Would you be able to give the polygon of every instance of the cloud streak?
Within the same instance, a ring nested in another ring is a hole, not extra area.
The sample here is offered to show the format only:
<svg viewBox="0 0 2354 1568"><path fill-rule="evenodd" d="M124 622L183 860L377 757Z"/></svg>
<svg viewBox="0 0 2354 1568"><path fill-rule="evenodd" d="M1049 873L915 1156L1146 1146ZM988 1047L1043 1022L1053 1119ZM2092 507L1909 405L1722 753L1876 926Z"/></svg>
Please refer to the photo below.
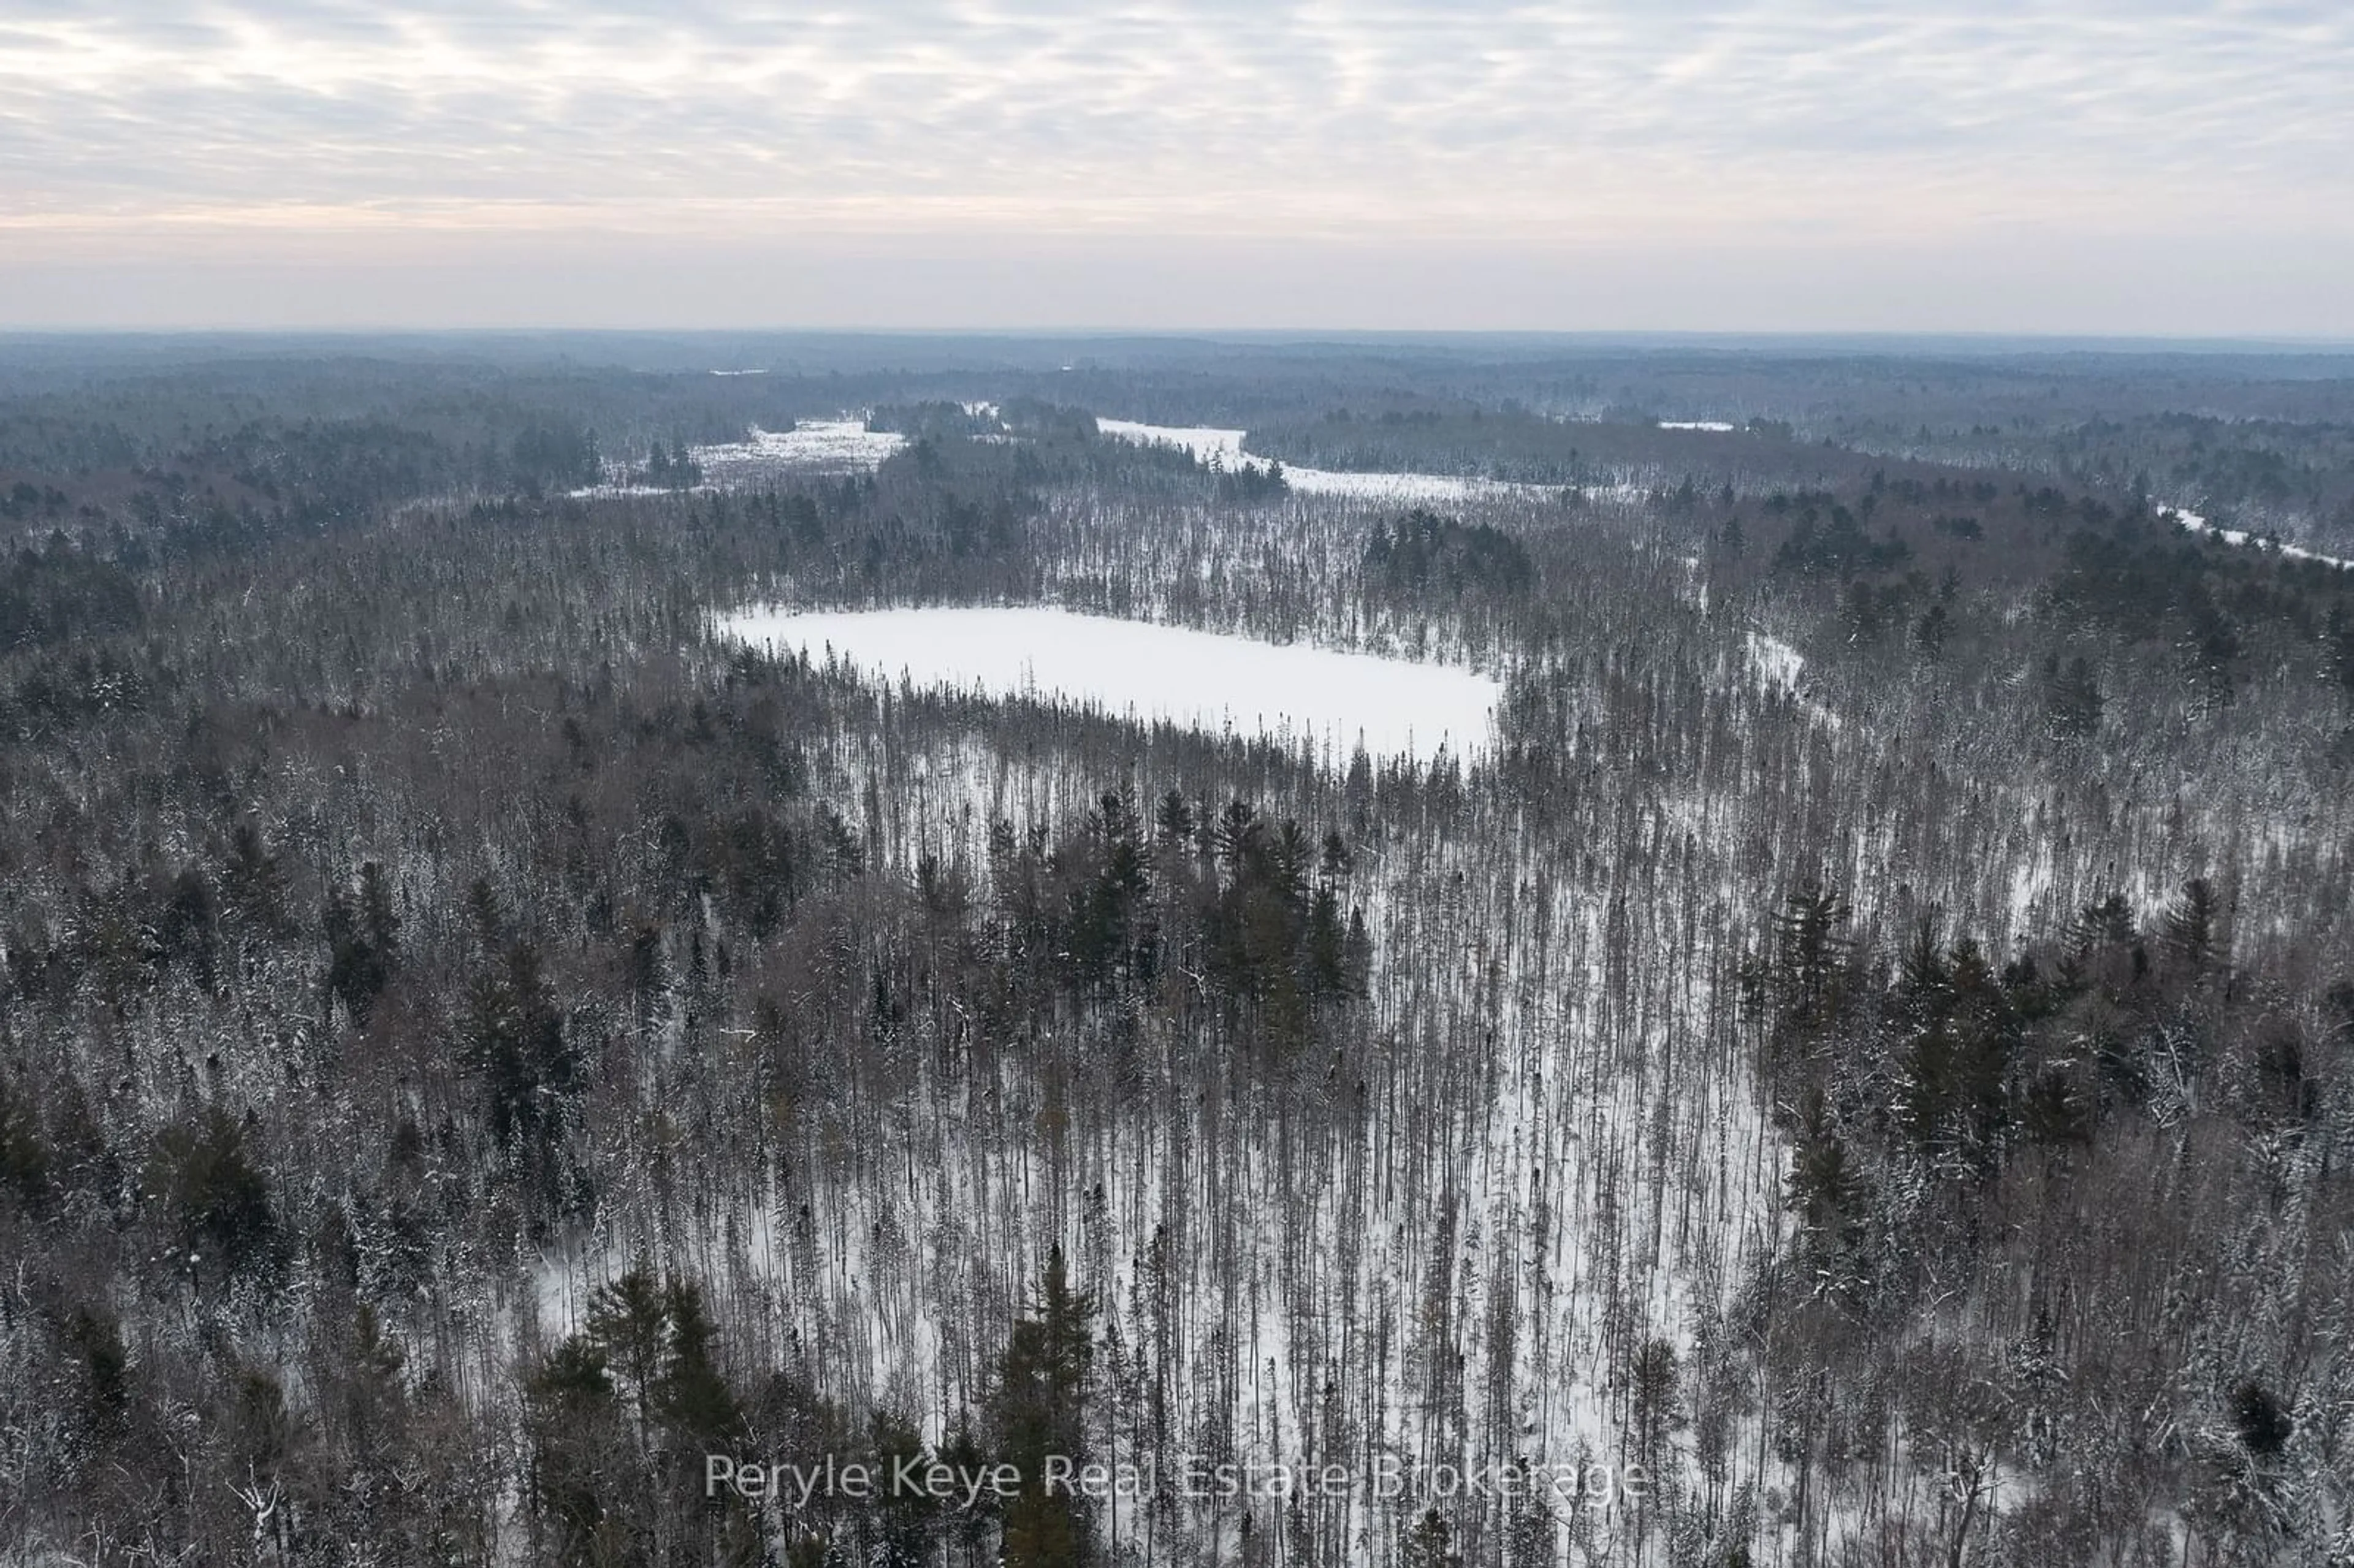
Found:
<svg viewBox="0 0 2354 1568"><path fill-rule="evenodd" d="M1522 248L1908 240L2004 231L2156 239L2232 226L2344 244L2354 228L2354 15L2332 5L2036 5L1354 4L1129 5L933 0L847 7L588 5L484 11L446 3L164 5L17 0L0 34L0 241L37 258L118 257L165 237L418 233L698 234L719 243L819 236L1118 236L1327 241L1471 232Z"/></svg>

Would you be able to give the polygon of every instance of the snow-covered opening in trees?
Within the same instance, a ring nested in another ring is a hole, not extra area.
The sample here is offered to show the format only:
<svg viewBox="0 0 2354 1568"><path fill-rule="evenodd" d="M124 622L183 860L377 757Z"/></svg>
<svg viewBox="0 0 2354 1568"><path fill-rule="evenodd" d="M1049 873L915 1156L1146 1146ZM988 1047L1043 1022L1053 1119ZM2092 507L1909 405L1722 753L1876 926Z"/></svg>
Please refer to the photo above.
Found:
<svg viewBox="0 0 2354 1568"><path fill-rule="evenodd" d="M1796 690L1806 661L1797 650L1783 640L1752 630L1746 637L1746 644L1754 669L1765 684Z"/></svg>
<svg viewBox="0 0 2354 1568"><path fill-rule="evenodd" d="M788 431L752 430L743 442L695 447L691 454L712 484L723 488L761 481L778 473L845 473L872 471L907 442L898 432L867 430L862 419L804 420Z"/></svg>
<svg viewBox="0 0 2354 1568"><path fill-rule="evenodd" d="M604 482L569 492L577 499L653 496L748 488L786 476L869 474L907 443L904 434L867 429L862 418L801 421L791 430L775 431L752 428L742 441L693 446L686 454L703 478L694 485L663 485L631 478L636 468L631 461L608 461ZM766 372L714 370L714 376L757 375Z"/></svg>
<svg viewBox="0 0 2354 1568"><path fill-rule="evenodd" d="M2326 555L2293 545L2256 537L2245 530L2217 527L2200 514L2178 508L2160 506L2157 514L2160 518L2174 521L2187 531L2221 539L2224 544L2243 547L2253 543L2259 548L2274 548L2285 559L2317 562L2341 569L2354 569L2354 560Z"/></svg>
<svg viewBox="0 0 2354 1568"><path fill-rule="evenodd" d="M1561 487L1493 479L1406 471L1330 471L1284 464L1283 474L1293 493L1415 503L1455 503L1483 499L1559 495ZM1143 445L1172 445L1188 450L1197 461L1230 470L1271 461L1245 450L1246 431L1205 427L1169 427L1097 418L1099 434Z"/></svg>
<svg viewBox="0 0 2354 1568"><path fill-rule="evenodd" d="M1465 758L1489 747L1500 683L1469 669L1299 645L1039 607L937 607L803 613L754 610L722 619L721 634L775 650L806 652L814 662L834 657L872 676L924 689L945 687L1099 706L1108 713L1299 745L1344 766L1361 744L1371 756L1432 759L1443 749Z"/></svg>

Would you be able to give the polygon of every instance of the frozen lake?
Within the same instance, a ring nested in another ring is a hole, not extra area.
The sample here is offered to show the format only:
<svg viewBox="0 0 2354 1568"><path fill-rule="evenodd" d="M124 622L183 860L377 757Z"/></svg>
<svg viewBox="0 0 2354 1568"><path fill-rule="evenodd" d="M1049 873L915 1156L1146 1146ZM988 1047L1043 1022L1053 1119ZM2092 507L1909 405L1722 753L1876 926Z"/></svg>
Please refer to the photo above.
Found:
<svg viewBox="0 0 2354 1568"><path fill-rule="evenodd" d="M1461 757L1487 749L1500 687L1495 680L1468 669L1294 645L1040 607L935 608L796 613L756 610L722 618L721 634L774 649L801 651L822 662L829 652L879 678L925 688L942 686L1093 704L1114 714L1308 745L1342 765L1361 743L1371 755L1431 759L1443 747Z"/></svg>

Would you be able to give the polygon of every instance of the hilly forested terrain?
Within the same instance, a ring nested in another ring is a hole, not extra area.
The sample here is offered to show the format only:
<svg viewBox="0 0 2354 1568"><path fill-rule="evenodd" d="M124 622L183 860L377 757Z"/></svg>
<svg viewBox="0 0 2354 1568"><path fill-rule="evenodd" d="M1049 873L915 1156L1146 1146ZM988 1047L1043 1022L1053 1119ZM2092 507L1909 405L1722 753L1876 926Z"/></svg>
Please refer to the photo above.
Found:
<svg viewBox="0 0 2354 1568"><path fill-rule="evenodd" d="M2354 1563L2354 362L2330 356L1451 343L579 340L0 344L0 1563L1660 1564L2196 1565ZM1028 603L1478 667L1502 683L1492 742L1426 759L1326 756L1061 703L888 683L724 634L738 608ZM749 435L848 422L896 440L879 461L751 464ZM1241 431L1257 467L1104 434L1097 418ZM842 1483L857 1466L1010 1478L939 1496ZM1291 483L1286 471L1500 481L1459 489ZM1049 1487L1056 1459L1139 1484ZM820 1482L746 1486L748 1464Z"/></svg>

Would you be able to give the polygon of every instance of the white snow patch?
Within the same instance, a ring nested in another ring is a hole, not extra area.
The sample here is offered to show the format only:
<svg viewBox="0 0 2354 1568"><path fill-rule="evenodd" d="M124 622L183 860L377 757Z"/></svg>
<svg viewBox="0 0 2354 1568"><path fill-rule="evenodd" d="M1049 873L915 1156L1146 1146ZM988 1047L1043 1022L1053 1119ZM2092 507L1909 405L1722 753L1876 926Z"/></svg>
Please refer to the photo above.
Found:
<svg viewBox="0 0 2354 1568"><path fill-rule="evenodd" d="M741 488L788 474L843 474L871 472L907 442L900 433L868 431L861 419L803 421L789 431L751 430L745 441L692 447L689 454L704 473L704 482L686 488L651 485L628 479L629 465L607 464L608 481L569 492L576 500L705 493ZM766 373L713 371L714 375Z"/></svg>
<svg viewBox="0 0 2354 1568"><path fill-rule="evenodd" d="M773 432L754 429L744 442L693 448L692 455L712 484L720 488L764 479L779 472L852 473L872 471L907 442L898 432L869 431L859 419L806 420L790 431Z"/></svg>
<svg viewBox="0 0 2354 1568"><path fill-rule="evenodd" d="M1239 637L1042 607L939 607L809 613L755 610L722 619L721 634L772 648L803 651L822 660L830 651L864 673L919 687L980 688L992 696L1027 696L1096 705L1114 714L1308 745L1343 762L1361 743L1371 755L1432 758L1444 747L1460 757L1487 748L1501 685L1492 678L1467 669Z"/></svg>
<svg viewBox="0 0 2354 1568"><path fill-rule="evenodd" d="M2187 531L2213 536L2233 546L2243 546L2252 543L2252 535L2245 530L2215 527L2201 514L2177 508L2160 507L2157 510L2159 518L2173 520ZM2354 561L2313 551L2293 545L2268 546L2264 540L2253 540L2260 548L2274 548L2283 558L2314 561L2342 569L2354 568Z"/></svg>
<svg viewBox="0 0 2354 1568"><path fill-rule="evenodd" d="M1338 471L1284 464L1282 472L1290 489L1298 494L1393 501L1456 503L1483 499L1559 495L1563 487L1479 478L1405 471ZM1099 433L1141 445L1161 444L1181 447L1198 461L1230 470L1247 462L1270 461L1245 450L1246 431L1205 427L1167 427L1098 418Z"/></svg>
<svg viewBox="0 0 2354 1568"><path fill-rule="evenodd" d="M1754 667L1767 684L1797 689L1805 662L1804 656L1790 643L1766 634L1753 631L1747 634L1747 644Z"/></svg>
<svg viewBox="0 0 2354 1568"><path fill-rule="evenodd" d="M1412 501L1460 502L1493 498L1559 495L1562 487L1467 477L1409 472L1350 472L1285 467L1284 475L1292 491L1305 494Z"/></svg>
<svg viewBox="0 0 2354 1568"><path fill-rule="evenodd" d="M604 482L599 484L576 488L567 493L570 499L610 499L641 497L673 496L684 493L702 493L710 492L710 485L693 486L685 490L635 482Z"/></svg>
<svg viewBox="0 0 2354 1568"><path fill-rule="evenodd" d="M1669 430L1700 431L1720 433L1727 433L1734 431L1737 426L1728 421L1712 420L1670 421L1663 420L1659 422L1659 429Z"/></svg>
<svg viewBox="0 0 2354 1568"><path fill-rule="evenodd" d="M1790 696L1798 709L1816 724L1834 732L1844 728L1843 717L1809 691L1802 678L1806 663L1805 656L1790 643L1768 634L1753 630L1744 634L1749 673L1762 691Z"/></svg>
<svg viewBox="0 0 2354 1568"><path fill-rule="evenodd" d="M1246 431L1202 427L1162 427L1138 422L1097 418L1098 433L1140 445L1169 445L1184 449L1198 461L1232 465L1243 459Z"/></svg>

